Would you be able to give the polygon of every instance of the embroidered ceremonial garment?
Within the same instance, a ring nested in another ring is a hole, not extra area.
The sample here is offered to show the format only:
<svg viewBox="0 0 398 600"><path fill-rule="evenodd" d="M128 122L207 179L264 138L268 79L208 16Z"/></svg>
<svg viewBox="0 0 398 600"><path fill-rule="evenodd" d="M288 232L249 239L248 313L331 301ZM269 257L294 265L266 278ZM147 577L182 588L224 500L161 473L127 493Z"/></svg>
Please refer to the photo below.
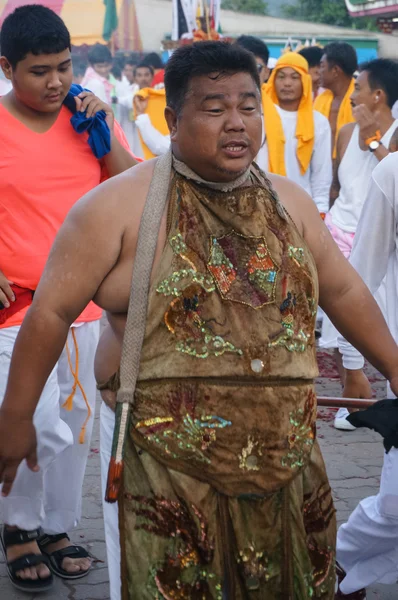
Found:
<svg viewBox="0 0 398 600"><path fill-rule="evenodd" d="M285 217L265 175L253 171L246 185L228 192L211 189L173 172L170 188L167 241L151 287L146 329L129 438L126 449L123 491L120 503L122 551L123 600L245 600L330 600L334 599L335 519L331 493L316 437L316 400L313 381L317 374L314 333L318 296L317 271L310 251L289 216Z"/></svg>

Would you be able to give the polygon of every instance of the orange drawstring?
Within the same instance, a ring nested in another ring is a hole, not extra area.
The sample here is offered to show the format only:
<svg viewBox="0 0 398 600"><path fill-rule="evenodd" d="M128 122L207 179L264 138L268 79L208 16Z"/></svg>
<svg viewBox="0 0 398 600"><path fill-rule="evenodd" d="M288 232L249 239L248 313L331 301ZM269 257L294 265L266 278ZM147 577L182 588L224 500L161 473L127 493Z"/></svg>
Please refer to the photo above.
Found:
<svg viewBox="0 0 398 600"><path fill-rule="evenodd" d="M74 329L72 326L71 330L76 356L75 370L73 367L68 342L66 342L66 348L69 367L74 378L74 382L72 387L72 391L65 402L61 407L70 412L73 408L73 400L77 387L79 387L86 405L88 414L80 432L79 439L79 444L84 444L87 425L92 413L85 391L79 379L79 350Z"/></svg>

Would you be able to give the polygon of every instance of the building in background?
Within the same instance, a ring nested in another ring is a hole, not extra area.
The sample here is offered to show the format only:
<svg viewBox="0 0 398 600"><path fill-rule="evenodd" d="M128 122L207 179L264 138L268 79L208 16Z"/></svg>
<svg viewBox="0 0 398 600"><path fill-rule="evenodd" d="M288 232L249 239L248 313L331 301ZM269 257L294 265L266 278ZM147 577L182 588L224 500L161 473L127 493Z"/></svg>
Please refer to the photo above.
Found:
<svg viewBox="0 0 398 600"><path fill-rule="evenodd" d="M346 4L349 12L353 17L360 17L364 16L376 18L379 29L386 34L398 34L398 1L394 0L346 0Z"/></svg>
<svg viewBox="0 0 398 600"><path fill-rule="evenodd" d="M64 20L71 34L73 46L92 45L96 43L107 43L103 36L107 12L110 4L115 4L117 16L115 32L111 37L110 44L114 49L141 52L143 48L139 25L137 17L136 6L137 0L89 0L33 0L0 0L0 28L5 18L18 7L28 3L41 4L50 8Z"/></svg>
<svg viewBox="0 0 398 600"><path fill-rule="evenodd" d="M218 12L223 34L227 37L235 38L242 34L258 35L269 44L272 57L278 58L290 37L293 47L314 39L322 45L329 41L340 40L348 41L356 48L360 61L368 60L378 55L398 59L398 44L394 36L381 33L341 28L312 22L306 22L221 10ZM172 37L173 25L173 4L177 2L182 6L196 5L203 0L114 0L117 8L118 24L110 43L113 49L139 52L160 51L162 42L167 36ZM103 0L33 0L51 8L63 18L71 32L73 45L81 48L98 42L106 43L103 37L106 6ZM398 17L398 1L388 0L346 0L355 14L360 15L364 9L372 11L377 4L377 10L382 11L388 8L389 13L379 13L380 18L393 19ZM17 7L31 0L0 0L0 26L5 17ZM215 1L205 0L209 8Z"/></svg>

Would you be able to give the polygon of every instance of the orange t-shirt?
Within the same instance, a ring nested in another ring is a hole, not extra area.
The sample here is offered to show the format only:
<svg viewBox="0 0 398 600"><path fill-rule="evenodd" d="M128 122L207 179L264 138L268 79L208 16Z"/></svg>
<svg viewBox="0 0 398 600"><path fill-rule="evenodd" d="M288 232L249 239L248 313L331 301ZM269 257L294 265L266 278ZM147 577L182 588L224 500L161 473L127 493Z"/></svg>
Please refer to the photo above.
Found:
<svg viewBox="0 0 398 600"><path fill-rule="evenodd" d="M88 134L77 134L70 123L71 113L63 107L54 125L46 133L40 134L32 131L15 118L0 103L0 269L9 280L22 287L35 290L37 286L56 235L72 206L85 194L97 186L104 178L104 171L100 162L95 157L87 142ZM103 311L91 302L76 321L87 322L99 319ZM9 318L1 327L9 327L21 324L28 308L25 308ZM115 123L115 133L123 145L129 147L119 126Z"/></svg>

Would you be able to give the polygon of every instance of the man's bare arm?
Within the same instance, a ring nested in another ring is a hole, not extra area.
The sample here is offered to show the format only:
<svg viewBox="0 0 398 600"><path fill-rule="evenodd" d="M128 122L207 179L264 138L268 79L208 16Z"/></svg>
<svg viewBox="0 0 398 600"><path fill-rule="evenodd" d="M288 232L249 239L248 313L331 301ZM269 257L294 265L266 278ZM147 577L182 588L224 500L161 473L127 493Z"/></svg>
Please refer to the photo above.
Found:
<svg viewBox="0 0 398 600"><path fill-rule="evenodd" d="M111 152L106 155L103 160L106 168L110 177L120 174L134 166L137 165L137 162L130 152L122 145L114 134L111 139Z"/></svg>
<svg viewBox="0 0 398 600"><path fill-rule="evenodd" d="M398 377L398 348L390 333L379 307L365 284L355 270L345 258L335 243L326 227L320 218L316 209L308 196L300 189L300 198L296 200L301 209L304 237L312 252L318 268L320 299L320 304L336 327L351 344L391 381Z"/></svg>
<svg viewBox="0 0 398 600"><path fill-rule="evenodd" d="M347 148L349 142L351 138L354 127L353 124L348 124L341 129L337 139L336 148L336 158L333 162L333 178L331 187L330 192L330 202L329 209L331 209L339 195L340 191L340 184L338 174L339 166Z"/></svg>

